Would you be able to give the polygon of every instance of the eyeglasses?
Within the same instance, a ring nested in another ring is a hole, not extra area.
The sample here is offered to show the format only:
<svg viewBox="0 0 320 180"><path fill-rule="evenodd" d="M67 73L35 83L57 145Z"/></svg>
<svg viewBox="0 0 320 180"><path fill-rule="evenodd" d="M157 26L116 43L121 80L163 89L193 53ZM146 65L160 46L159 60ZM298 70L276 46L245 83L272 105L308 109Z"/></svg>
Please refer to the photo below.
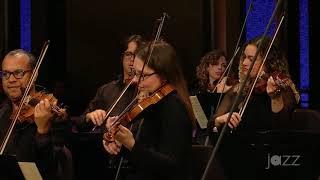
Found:
<svg viewBox="0 0 320 180"><path fill-rule="evenodd" d="M151 76L158 73L155 72L149 74L146 74L142 73L142 75L139 71L139 73L135 71L134 70L134 75L138 77L138 79L141 75L141 79L144 80Z"/></svg>
<svg viewBox="0 0 320 180"><path fill-rule="evenodd" d="M0 71L0 77L1 77L7 80L9 79L12 74L16 79L20 79L23 78L26 73L31 71L33 70L25 70L19 69L17 70L13 71L15 72L4 71Z"/></svg>
<svg viewBox="0 0 320 180"><path fill-rule="evenodd" d="M135 58L135 53L129 51L125 51L127 52L122 53L123 58L127 60L130 60Z"/></svg>

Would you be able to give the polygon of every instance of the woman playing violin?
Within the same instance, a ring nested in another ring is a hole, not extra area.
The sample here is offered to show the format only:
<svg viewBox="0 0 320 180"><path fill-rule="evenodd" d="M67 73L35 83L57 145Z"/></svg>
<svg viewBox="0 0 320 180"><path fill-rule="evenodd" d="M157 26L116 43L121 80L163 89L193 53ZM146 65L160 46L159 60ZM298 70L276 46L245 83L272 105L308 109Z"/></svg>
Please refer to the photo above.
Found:
<svg viewBox="0 0 320 180"><path fill-rule="evenodd" d="M197 95L201 104L202 105L208 119L209 119L211 115L214 111L218 102L220 94L226 92L230 89L233 82L227 81L227 77L221 77L226 69L227 65L227 62L225 54L222 50L217 49L207 53L206 55L202 57L199 64L196 69L196 75L198 82ZM221 79L220 83L217 82Z"/></svg>
<svg viewBox="0 0 320 180"><path fill-rule="evenodd" d="M262 69L265 74L274 74L277 76L270 76L266 78L259 78L255 86L255 88L247 106L247 108L242 117L235 110L229 124L230 129L237 127L237 130L246 130L244 131L253 130L269 129L273 127L288 127L288 120L290 112L298 102L299 98L295 98L296 90L293 83L290 78L287 61L277 47L273 45ZM239 77L241 83L247 73L257 49L257 47L261 45L261 38L257 38L250 41L244 45L244 49L240 58L239 69ZM214 126L219 129L227 119L228 114L226 114L231 106L232 100L240 84L234 86L232 91L226 95L213 119L209 124L212 128ZM266 53L269 43L267 43L262 45L261 50L254 65L249 77L249 85L256 76L259 68ZM288 85L286 87L282 87L277 83L279 80ZM248 94L248 88L245 88L244 95ZM243 103L239 103L238 110L242 107ZM271 42L268 38L266 42ZM243 121L240 122L241 118Z"/></svg>
<svg viewBox="0 0 320 180"><path fill-rule="evenodd" d="M114 137L115 141L104 140L103 143L107 152L114 155L119 154L122 148L123 155L132 165L133 171L121 175L126 179L188 179L188 173L191 157L192 129L193 116L186 86L180 66L178 65L176 53L172 46L162 41L155 43L154 49L149 62L142 72L142 68L148 57L148 46L137 52L134 63L134 68L137 76L141 76L141 82L137 85L140 92L146 93L151 95L159 89L167 85L173 86L174 90L165 96L155 104L151 105L140 114L143 119L143 121L138 131L138 136L134 137L131 131L125 126L119 125L115 132ZM107 120L106 127L110 129L111 125L118 117L112 117Z"/></svg>
<svg viewBox="0 0 320 180"><path fill-rule="evenodd" d="M213 90L218 93L223 93L230 89L232 87L227 85L224 89L223 84L227 81L226 77L223 78L225 79L218 84L218 82L221 77L226 69L227 65L227 62L225 54L222 50L217 49L207 53L201 58L200 63L197 67L196 70L196 75L198 80L199 88L202 91L212 92L213 94Z"/></svg>
<svg viewBox="0 0 320 180"><path fill-rule="evenodd" d="M230 145L221 151L225 153L224 160L229 159L230 161L226 162L227 166L233 166L233 171L228 172L228 168L225 168L230 179L239 179L241 175L247 179L260 179L253 173L245 173L248 169L256 173L254 163L249 163L252 158L250 156L250 150L245 148L250 145L242 147L241 143L239 139L240 135L253 135L259 131L278 129L289 129L291 126L290 119L290 115L299 100L295 95L297 92L290 78L288 67L287 60L276 46L272 45L271 49L262 68L263 72L269 75L267 78L259 78L252 93L242 117L239 115L239 110L244 107L244 100L249 91L249 85L252 85L253 80L257 75L260 66L269 46L270 40L268 37L265 44L261 44L262 38L257 38L250 41L245 44L240 58L239 69L239 77L240 83L236 85L225 95L223 100L215 115L208 124L211 134L215 129L219 132L224 123L227 121L229 111L239 88L240 84L248 73L249 68L255 55L258 46L261 46L261 50L258 55L255 63L248 79L249 83L245 87L240 101L232 115L228 126L233 129L231 134L233 141L225 139L224 144ZM287 86L279 85L278 81L286 82ZM237 148L237 152L232 151ZM245 167L246 169L240 168Z"/></svg>
<svg viewBox="0 0 320 180"><path fill-rule="evenodd" d="M196 72L197 82L198 86L192 90L192 94L196 95L207 118L210 119L214 113L217 107L220 97L224 95L232 86L235 82L235 80L230 80L234 78L227 78L226 76L222 77L225 71L228 64L225 53L219 49L214 50L207 53L201 58L200 63L196 68ZM197 128L194 139L194 143L199 144L204 144L207 136L207 130L202 130L201 128Z"/></svg>
<svg viewBox="0 0 320 180"><path fill-rule="evenodd" d="M57 135L53 130L54 125L52 121L59 121L52 111L50 103L48 99L44 99L35 105L33 112L32 121L26 120L20 118L17 122L11 135L9 142L4 151L4 154L16 155L17 161L31 161L36 163L39 169L41 174L44 179L57 179L59 176L56 171L55 167L59 160L56 155L63 147L63 141L60 141L62 137L57 137ZM7 133L9 126L12 121L12 115L18 108L21 99L36 63L34 56L24 50L18 49L8 53L3 60L2 65L2 82L4 91L8 98L6 102L1 105L0 114L0 135L1 143L3 143L6 132ZM34 83L29 93L31 96L36 93ZM57 139L61 144L57 145ZM59 122L65 122L63 119Z"/></svg>

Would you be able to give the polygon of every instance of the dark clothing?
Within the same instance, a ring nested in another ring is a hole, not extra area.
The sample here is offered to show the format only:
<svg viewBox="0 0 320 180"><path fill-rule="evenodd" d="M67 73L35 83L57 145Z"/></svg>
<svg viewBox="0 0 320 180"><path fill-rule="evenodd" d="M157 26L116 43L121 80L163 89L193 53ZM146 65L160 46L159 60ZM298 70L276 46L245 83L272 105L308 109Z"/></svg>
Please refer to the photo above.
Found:
<svg viewBox="0 0 320 180"><path fill-rule="evenodd" d="M60 175L58 171L59 161L59 157L63 154L63 150L65 143L65 137L67 132L68 122L64 120L56 118L52 122L51 128L48 134L37 134L37 125L33 122L21 122L17 121L7 145L5 149L4 154L15 155L18 161L30 162L35 162L38 168L43 179L56 179L63 178L61 173ZM10 125L11 121L10 117L12 113L12 106L10 100L1 105L0 110L0 139L2 143L6 133Z"/></svg>
<svg viewBox="0 0 320 180"><path fill-rule="evenodd" d="M224 93L214 93L206 91L197 91L196 95L203 110L205 114L208 121L211 119L216 110L217 105L218 107L219 98L221 102L224 95ZM193 138L193 144L205 144L205 142L208 136L208 132L207 129L201 129L199 125L197 123L197 128ZM221 100L220 98L221 95Z"/></svg>
<svg viewBox="0 0 320 180"><path fill-rule="evenodd" d="M184 105L178 97L176 93L170 93L156 104L148 107L141 115L144 119L143 123L140 130L140 136L136 138L136 142L131 152L127 151L124 155L133 166L133 170L125 176L125 180L148 180L150 179L155 180L159 179L164 180L172 179L173 180L185 180L189 178L191 158L192 132L192 127L190 118Z"/></svg>
<svg viewBox="0 0 320 180"><path fill-rule="evenodd" d="M282 91L282 96L284 103L284 107L281 111L277 113L273 113L271 107L271 99L266 92L258 93L253 93L247 105L247 107L241 119L242 119L239 125L234 132L242 133L241 132L249 133L253 133L260 130L283 129L290 128L290 117L291 113L296 105L293 93L290 88ZM238 88L239 84L229 90L223 99L219 108L210 122L209 120L208 126L212 129L214 124L213 120L217 117L229 112L236 95L235 89ZM239 110L243 105L242 101L244 100L243 96L240 96L240 102L234 112L239 112Z"/></svg>
<svg viewBox="0 0 320 180"><path fill-rule="evenodd" d="M0 107L1 105L1 104L5 102L6 98L6 97L3 93L3 91L2 93L0 89Z"/></svg>
<svg viewBox="0 0 320 180"><path fill-rule="evenodd" d="M225 173L230 180L237 179L273 179L275 176L268 176L269 171L265 169L265 163L267 162L266 155L269 149L276 149L276 147L263 147L271 142L265 141L268 130L287 130L291 128L290 117L293 110L296 104L294 97L294 95L290 89L286 89L281 91L284 103L284 107L279 113L273 113L271 107L271 99L266 92L258 93L253 93L249 101L246 109L242 117L238 127L231 131L228 129L219 149L219 154ZM213 120L217 117L229 112L229 111L236 96L236 90L239 86L237 85L230 89L225 96L216 114L214 115ZM240 107L243 105L244 98L240 96L240 102L234 112L239 112ZM212 135L213 134L212 130L215 122L211 121L207 124ZM213 135L214 144L222 127L220 127L217 134Z"/></svg>
<svg viewBox="0 0 320 180"><path fill-rule="evenodd" d="M211 118L215 111L219 101L220 95L221 97L221 101L225 93L220 94L222 93L201 92L200 92L196 94L196 95L206 116L208 120Z"/></svg>
<svg viewBox="0 0 320 180"><path fill-rule="evenodd" d="M108 111L108 110L113 104L120 95L122 91L126 86L127 85L122 82L122 78L119 78L119 79L111 82L102 86L98 89L96 94L95 96L90 102L88 106L82 116L78 119L76 119L75 124L78 130L83 132L88 131L89 131L94 127L92 123L87 123L85 118L86 114L95 110L100 109ZM133 99L135 92L135 88L132 86L130 86L122 97L117 104L113 110L110 114L110 116L115 116L120 114L124 109Z"/></svg>
<svg viewBox="0 0 320 180"><path fill-rule="evenodd" d="M92 122L86 122L86 114L99 109L103 110L108 111L126 86L127 85L123 83L122 76L119 76L117 80L112 81L98 88L95 97L91 100L86 109L84 113L79 117L74 118L73 122L76 128L79 133L74 133L73 136L74 140L73 141L73 152L76 157L76 175L78 179L86 179L91 178L114 179L117 168L118 167L119 159L118 157L111 156L107 153L103 147L102 140L103 135L105 126L103 125L97 128L93 131L94 126ZM110 114L110 116L116 116L120 114L125 108L133 99L135 94L135 87L131 85L124 94ZM121 173L126 170L126 163L122 163ZM90 157L87 157L88 153L91 154ZM96 164L96 166L92 166L92 164Z"/></svg>

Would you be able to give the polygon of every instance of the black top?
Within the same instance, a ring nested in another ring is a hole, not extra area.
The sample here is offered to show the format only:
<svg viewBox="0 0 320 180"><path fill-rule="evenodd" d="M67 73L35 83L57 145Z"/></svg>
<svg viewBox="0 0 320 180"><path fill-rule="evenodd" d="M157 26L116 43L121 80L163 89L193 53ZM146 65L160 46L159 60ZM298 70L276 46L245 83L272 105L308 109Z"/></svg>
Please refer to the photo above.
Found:
<svg viewBox="0 0 320 180"><path fill-rule="evenodd" d="M281 91L284 103L284 107L280 112L276 113L272 112L271 105L271 99L266 92L257 93L253 93L245 111L237 128L231 131L228 129L219 148L219 154L225 174L230 179L273 179L274 176L268 176L273 173L275 173L265 169L266 165L268 161L267 156L271 149L275 150L277 148L269 144L271 143L263 140L261 132L265 132L271 130L283 130L290 129L293 123L290 123L292 111L296 104L293 93L290 89ZM237 94L235 90L237 86L235 86L228 91L225 96L217 112L209 123L208 126L214 140L213 145L215 143L222 127L221 126L216 136L212 131L214 124L214 119L219 116L228 113ZM234 112L238 112L243 103L238 103ZM240 102L242 102L244 98L240 96ZM278 149L275 153L282 153Z"/></svg>
<svg viewBox="0 0 320 180"><path fill-rule="evenodd" d="M89 131L94 127L92 123L87 123L85 118L86 114L95 110L100 109L105 110L107 111L112 105L120 95L122 91L125 87L126 86L123 82L121 76L119 79L108 83L100 87L97 91L95 97L91 100L82 116L80 118L76 118L75 120L75 124L77 128L80 132L84 132ZM130 86L125 93L113 110L110 114L110 116L115 116L120 114L124 109L132 100L134 96L135 92L135 90L134 86Z"/></svg>
<svg viewBox="0 0 320 180"><path fill-rule="evenodd" d="M172 179L178 179L185 180L189 178L190 169L192 136L192 125L186 109L184 105L175 92L169 94L156 104L149 107L141 115L144 119L143 123L140 130L140 136L136 138L136 142L131 152L126 151L125 156L133 166L134 171L127 174L125 179L130 180L134 180L151 179L155 180Z"/></svg>
<svg viewBox="0 0 320 180"><path fill-rule="evenodd" d="M15 155L18 161L31 162L35 162L41 174L44 179L58 179L62 176L58 172L57 166L59 162L60 158L64 156L64 151L63 150L65 143L65 137L67 132L68 126L69 121L64 120L56 118L58 119L54 119L50 130L48 134L37 134L37 125L33 122L18 122L14 128L10 138L3 154ZM0 110L0 139L2 144L6 133L10 125L11 121L10 116L12 112L11 102L7 101L1 105Z"/></svg>
<svg viewBox="0 0 320 180"><path fill-rule="evenodd" d="M205 114L208 121L210 121L210 120L215 112L218 105L220 99L220 104L225 94L226 93L222 93L210 92L201 90L197 90L195 95L196 95L203 110ZM206 138L207 140L208 133L207 129L201 129L199 125L197 123L197 127L195 133L194 131L193 140L193 144L202 144L202 145L206 143ZM220 98L221 96L221 100Z"/></svg>
<svg viewBox="0 0 320 180"><path fill-rule="evenodd" d="M206 116L208 120L209 120L212 115L215 111L219 101L220 96L222 96L221 99L222 100L224 93L215 93L202 91L196 94L196 95Z"/></svg>
<svg viewBox="0 0 320 180"><path fill-rule="evenodd" d="M284 103L284 107L281 111L277 113L273 113L271 107L271 99L266 92L257 93L253 92L242 117L242 119L239 125L234 132L242 133L253 133L257 131L265 130L278 129L283 129L290 128L290 117L293 110L296 105L293 92L289 88L282 91L282 96ZM212 129L214 125L213 120L217 117L229 112L230 109L237 94L235 90L238 86L237 84L227 92L221 104L213 118L209 121L208 126ZM239 111L243 104L244 99L241 95L239 103L234 112L239 112Z"/></svg>

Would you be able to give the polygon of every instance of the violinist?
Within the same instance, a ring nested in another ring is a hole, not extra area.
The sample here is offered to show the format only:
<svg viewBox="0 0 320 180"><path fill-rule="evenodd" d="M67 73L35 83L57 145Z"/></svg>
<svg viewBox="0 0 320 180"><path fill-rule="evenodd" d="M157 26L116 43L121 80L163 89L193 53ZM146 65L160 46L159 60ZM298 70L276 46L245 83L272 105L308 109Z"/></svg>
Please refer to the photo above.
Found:
<svg viewBox="0 0 320 180"><path fill-rule="evenodd" d="M44 179L56 179L63 178L56 167L60 161L58 154L62 153L64 146L64 139L65 130L67 130L67 121L57 116L52 112L50 103L48 99L43 99L35 105L32 118L31 119L21 119L20 117L16 123L7 145L4 150L4 154L15 155L18 161L35 162L41 174ZM4 91L8 98L0 107L0 139L2 144L11 123L13 120L12 118L19 106L22 96L31 76L32 72L35 67L36 61L33 55L21 49L10 51L4 58L2 64L2 82ZM33 83L30 93L31 96L36 93L35 86ZM57 124L59 124L60 130L58 131L54 122L62 122ZM23 115L23 111L19 114ZM61 127L66 127L65 129Z"/></svg>
<svg viewBox="0 0 320 180"><path fill-rule="evenodd" d="M104 121L108 110L121 93L121 91L125 88L126 84L133 78L133 63L136 51L145 43L143 38L139 35L131 35L125 42L125 49L123 53L121 58L122 68L122 75L119 76L117 80L108 83L102 86L98 89L94 98L90 102L85 111L81 117L75 121L76 126L78 130L83 132L90 131L96 126L100 126ZM110 114L113 115L118 114L129 102L132 99L135 92L135 88L131 85ZM99 128L95 128L95 131L99 131Z"/></svg>
<svg viewBox="0 0 320 180"><path fill-rule="evenodd" d="M239 110L243 109L245 103L244 99L249 93L249 86L252 85L253 79L257 76L260 66L269 46L270 40L268 37L263 45L262 38L258 37L246 43L241 53L239 68L239 77L240 83L231 88L226 94L216 113L208 124L214 140L216 136L220 132L222 127L227 120L229 111L238 92L241 94L239 103L236 106L236 110L234 111L228 124L229 129L222 142L220 150L220 158L226 176L230 179L260 179L265 169L259 165L263 163L263 152L257 158L255 155L263 150L251 144L262 142L255 140L258 135L269 130L277 130L281 131L290 129L292 124L290 121L290 116L294 108L297 104L299 100L299 95L293 83L290 79L287 60L276 45L272 45L270 51L262 68L264 73L260 74L247 105L241 116ZM249 77L248 82L245 87L243 92L239 92L239 87L245 76L248 74L248 70L257 51L257 46L260 46L260 50ZM284 82L285 86L278 82Z"/></svg>
<svg viewBox="0 0 320 180"><path fill-rule="evenodd" d="M221 95L222 96L231 88L234 82L230 80L233 78L227 78L226 76L222 77L225 71L227 66L227 62L225 54L222 50L218 49L213 50L207 53L201 58L200 63L196 68L197 86L196 88L193 88L193 93L191 93L196 95L208 120L212 116L216 109ZM196 144L203 144L206 137L207 131L203 129L203 133L198 127L194 140Z"/></svg>
<svg viewBox="0 0 320 180"><path fill-rule="evenodd" d="M138 85L138 89L143 92L147 93L152 97L161 97L153 94L166 87L172 87L171 91L155 103L151 102L145 102L152 104L138 115L144 119L135 137L129 129L130 128L120 125L112 130L112 123L116 121L118 117L111 117L107 119L106 127L109 131L114 132L114 142L107 139L103 140L104 147L108 153L115 155L119 154L127 159L132 166L132 171L122 174L123 179L129 180L148 179L158 180L167 179L179 179L184 180L189 178L191 158L192 133L193 115L185 81L181 70L178 64L176 52L171 45L162 41L156 42L149 62L142 71L145 62L146 63L149 55L148 46L137 52L134 63L134 67L137 77L141 76L141 80ZM150 98L146 99L134 107L138 107ZM133 119L130 123L134 123Z"/></svg>
<svg viewBox="0 0 320 180"><path fill-rule="evenodd" d="M265 74L269 74L268 78L259 78L256 84L255 88L242 118L236 110L231 117L229 125L230 128L237 128L237 131L253 132L257 130L263 130L277 128L287 128L289 124L290 113L297 104L299 100L296 94L298 93L293 83L290 79L287 60L277 47L273 45L262 69ZM244 77L248 72L252 59L257 51L257 47L261 45L261 50L249 76L249 85L257 75L259 68L266 53L269 43L261 44L261 38L257 38L250 41L244 45L244 49L240 58L239 69L239 78L240 82L244 79ZM227 120L228 112L232 104L233 98L239 87L240 83L232 87L232 91L226 94L217 112L209 124L212 127L220 128L224 123ZM288 86L282 88L276 82L278 81L282 81ZM241 92L244 96L248 94L249 88L245 88L245 92ZM243 103L241 102L238 106L238 110L242 108ZM269 37L266 42L270 42ZM278 76L272 76L271 74L274 74Z"/></svg>
<svg viewBox="0 0 320 180"><path fill-rule="evenodd" d="M213 97L209 95L214 95L214 99L210 98L209 103L212 105L216 106L218 102L219 95L228 91L231 87L232 83L229 81L227 81L227 77L221 77L226 69L227 65L227 62L225 54L222 50L217 49L207 53L206 55L202 57L199 64L196 69L196 76L198 80L198 86L196 94L198 95L199 101L203 100L208 99L208 96ZM204 110L208 119L210 118L211 114L216 107L208 108L211 105L204 105ZM222 80L219 82L217 81Z"/></svg>

